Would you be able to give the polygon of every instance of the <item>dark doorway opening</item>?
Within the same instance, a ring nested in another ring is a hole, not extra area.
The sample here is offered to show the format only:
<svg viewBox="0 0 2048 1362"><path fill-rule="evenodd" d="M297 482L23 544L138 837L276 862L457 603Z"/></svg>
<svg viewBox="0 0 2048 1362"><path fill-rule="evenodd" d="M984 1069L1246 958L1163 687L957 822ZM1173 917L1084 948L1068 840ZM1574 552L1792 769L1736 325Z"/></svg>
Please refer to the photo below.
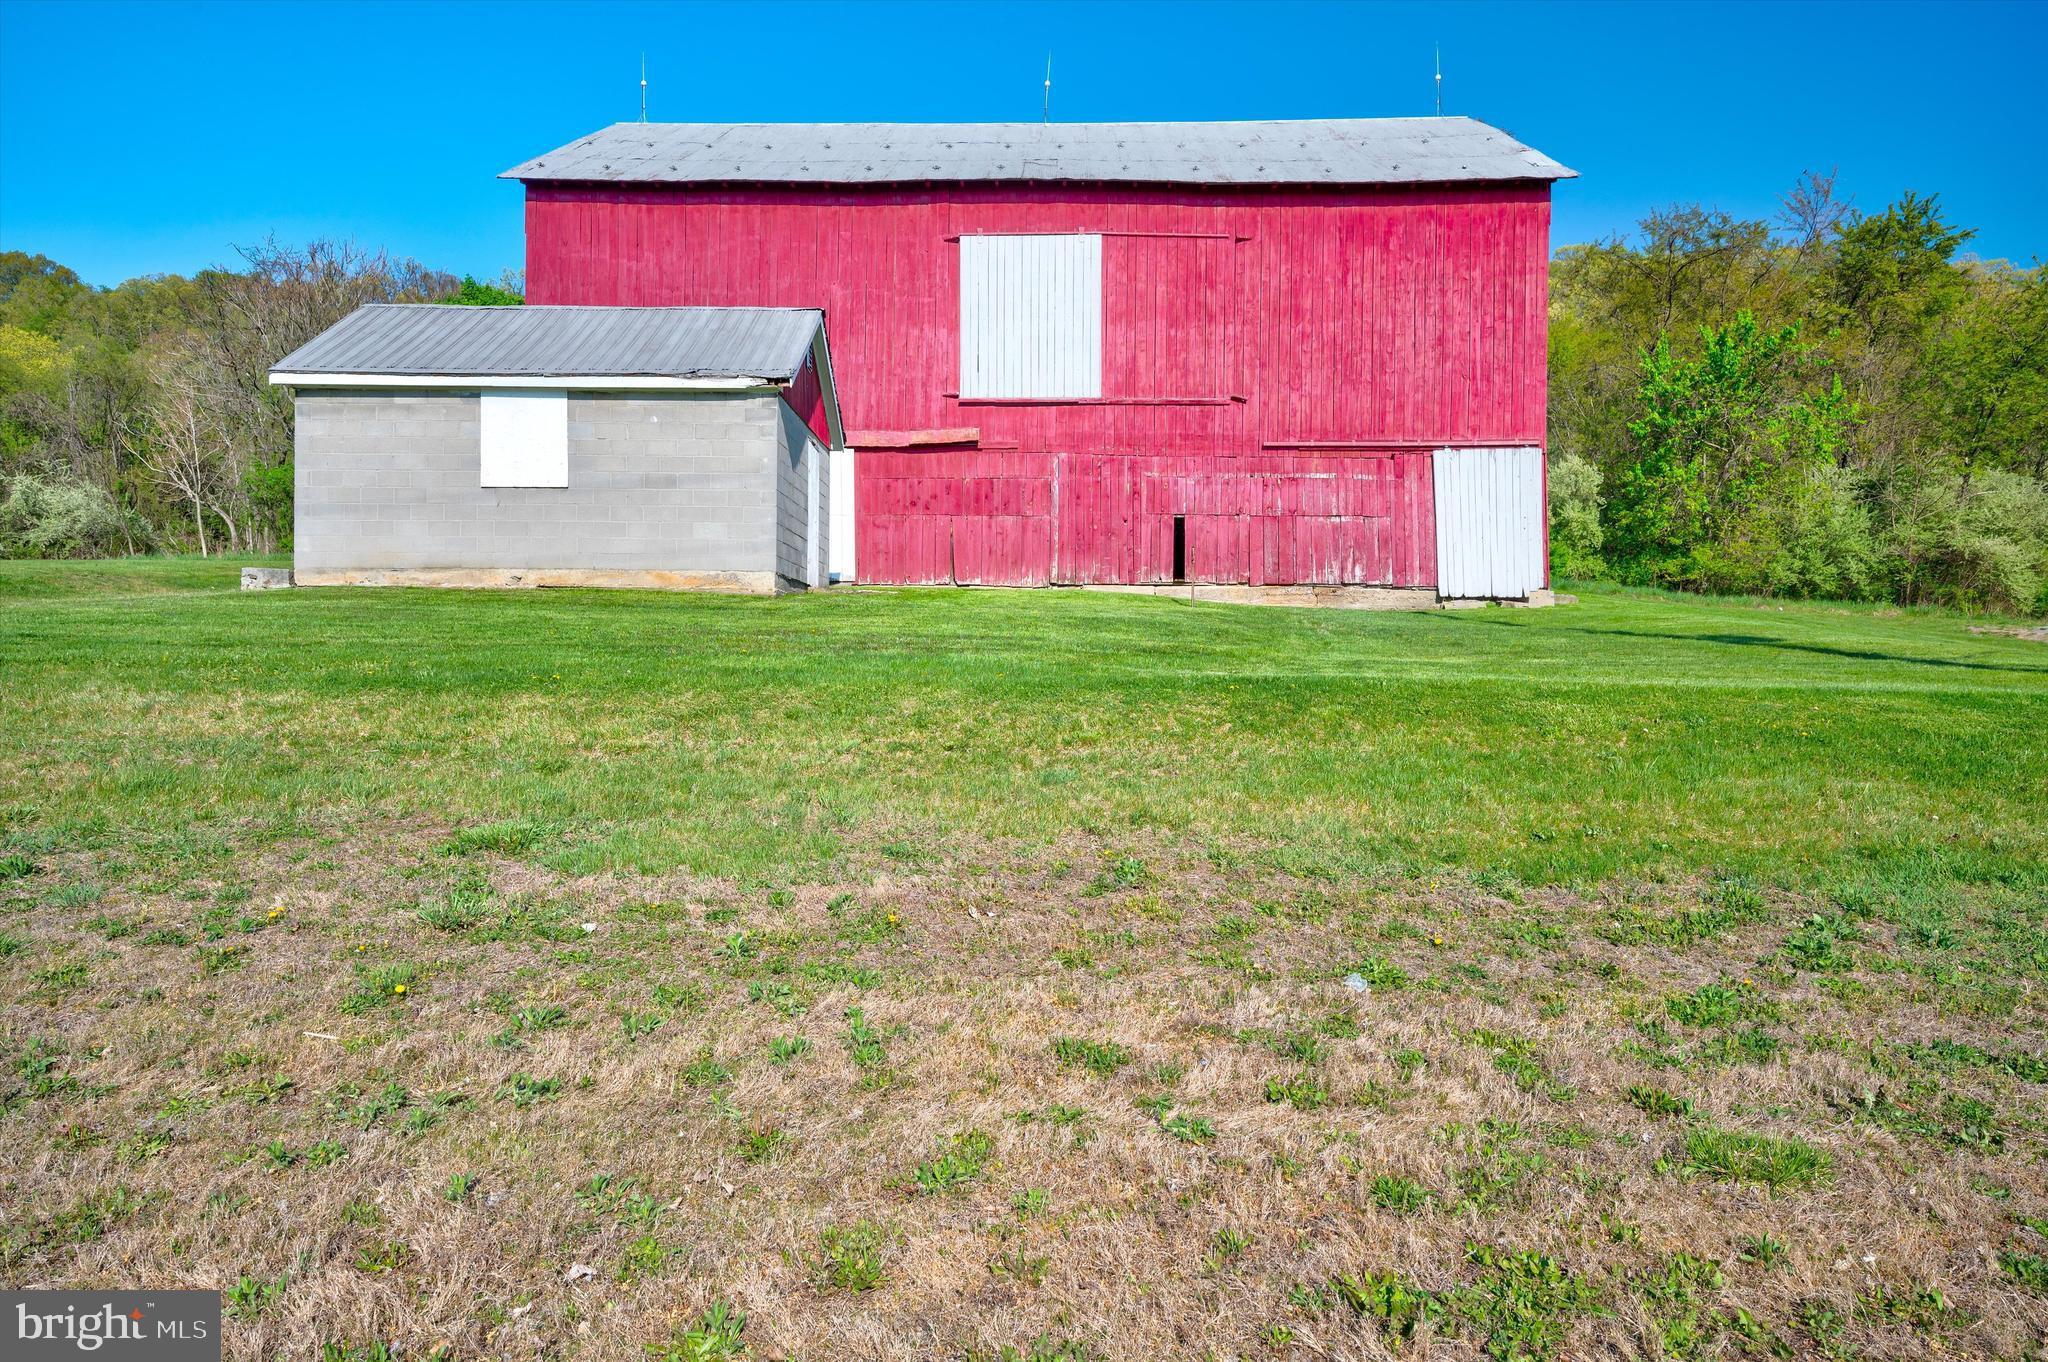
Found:
<svg viewBox="0 0 2048 1362"><path fill-rule="evenodd" d="M1177 584L1186 582L1186 517L1176 515L1173 519L1172 582Z"/></svg>

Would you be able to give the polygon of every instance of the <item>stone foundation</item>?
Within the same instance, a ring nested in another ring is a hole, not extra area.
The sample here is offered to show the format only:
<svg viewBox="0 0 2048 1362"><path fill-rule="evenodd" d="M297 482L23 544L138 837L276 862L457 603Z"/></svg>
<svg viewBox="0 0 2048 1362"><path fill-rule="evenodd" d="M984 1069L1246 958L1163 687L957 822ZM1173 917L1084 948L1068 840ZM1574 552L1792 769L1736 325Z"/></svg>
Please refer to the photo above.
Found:
<svg viewBox="0 0 2048 1362"><path fill-rule="evenodd" d="M726 572L617 569L366 569L299 571L295 577L299 586L374 586L482 589L594 588L711 592L729 594L777 595L787 590L774 572Z"/></svg>

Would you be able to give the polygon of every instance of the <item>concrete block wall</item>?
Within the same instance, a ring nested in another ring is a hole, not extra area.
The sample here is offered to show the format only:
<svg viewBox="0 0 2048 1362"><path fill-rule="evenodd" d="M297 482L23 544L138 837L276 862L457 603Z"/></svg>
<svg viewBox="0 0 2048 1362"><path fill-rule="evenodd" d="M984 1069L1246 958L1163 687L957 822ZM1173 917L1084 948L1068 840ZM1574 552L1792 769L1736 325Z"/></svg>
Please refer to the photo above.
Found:
<svg viewBox="0 0 2048 1362"><path fill-rule="evenodd" d="M786 404L770 393L570 394L567 488L482 488L477 394L452 391L307 390L297 397L295 569L302 575L474 573L480 570L585 573L744 574L747 589L772 589L787 565L783 518ZM801 581L803 556L799 543L793 581Z"/></svg>
<svg viewBox="0 0 2048 1362"><path fill-rule="evenodd" d="M779 403L776 523L776 572L787 588L806 584L810 560L806 545L811 520L809 502L812 465L815 460L819 504L815 523L818 540L816 561L819 583L828 579L830 522L830 470L825 452L820 448L808 425L785 403Z"/></svg>

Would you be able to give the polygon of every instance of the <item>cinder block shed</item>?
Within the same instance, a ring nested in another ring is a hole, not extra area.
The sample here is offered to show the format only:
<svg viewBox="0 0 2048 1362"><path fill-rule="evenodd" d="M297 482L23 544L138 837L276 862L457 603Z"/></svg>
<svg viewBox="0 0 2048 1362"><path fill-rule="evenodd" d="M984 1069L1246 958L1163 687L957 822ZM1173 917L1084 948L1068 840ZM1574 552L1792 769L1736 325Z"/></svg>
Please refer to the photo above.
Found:
<svg viewBox="0 0 2048 1362"><path fill-rule="evenodd" d="M772 593L825 585L831 520L829 451L845 447L822 315L816 310L764 308L463 307L423 304L364 306L274 366L270 381L294 389L296 417L295 580L301 585L620 586Z"/></svg>

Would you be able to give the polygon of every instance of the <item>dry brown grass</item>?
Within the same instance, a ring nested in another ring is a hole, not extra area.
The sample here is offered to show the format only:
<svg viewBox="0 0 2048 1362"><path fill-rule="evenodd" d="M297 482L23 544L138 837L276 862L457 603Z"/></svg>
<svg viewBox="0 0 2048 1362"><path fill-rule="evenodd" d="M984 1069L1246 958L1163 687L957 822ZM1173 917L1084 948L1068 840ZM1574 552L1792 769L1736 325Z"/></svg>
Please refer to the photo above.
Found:
<svg viewBox="0 0 2048 1362"><path fill-rule="evenodd" d="M4 982L3 1277L8 1286L285 1283L267 1305L229 1313L231 1357L316 1356L326 1342L460 1356L633 1358L670 1341L719 1300L744 1310L749 1355L768 1359L995 1357L1043 1338L1077 1357L1382 1357L1396 1348L1382 1320L1289 1300L1290 1289L1391 1268L1427 1292L1478 1281L1468 1244L1547 1253L1598 1289L1598 1309L1562 1320L1562 1356L1702 1355L2017 1356L2042 1342L2048 1302L1999 1266L2008 1247L2042 1252L2044 1086L1995 1069L1918 1067L1896 1047L1941 1039L2039 1056L2041 1004L2032 980L1968 945L1944 961L1879 916L1859 922L1853 970L1790 970L1781 944L1818 905L1774 898L1707 940L1663 945L1615 930L1698 906L1703 885L1614 886L1600 896L1485 891L1469 883L1300 884L1171 846L1079 844L907 870L880 860L855 882L771 893L681 877L564 879L516 858L440 851L445 832L394 829L284 847L223 883L136 874L112 884L91 854L56 856L16 883ZM1720 981L1776 1010L1756 1024L1781 1047L1763 1062L1650 1064L1640 1023L1659 1018L1692 1051L1729 1029L1673 1024L1662 1000ZM1686 1173L1685 1132L1709 1127L1804 1139L1832 1157L1831 1179L1778 1192ZM1639 1284L1681 1252L1719 1261L1723 1279L1696 1299L1700 1338L1679 1337ZM864 1293L832 1287L818 1265L823 1227L878 1225L886 1280ZM1962 1094L1996 1112L1965 1142L1869 1120L1876 1092L1920 1108ZM428 926L418 912L467 883L473 906L527 905L540 917L494 941ZM955 1191L921 1193L915 1169L969 1129L992 1137L993 1159ZM1117 1042L1131 1059L1107 1078L1054 1060L1054 1036ZM422 971L402 994L349 1010L359 970L411 962ZM1484 1330L1438 1335L1425 1323L1403 1357L1483 1354ZM1137 1102L1156 1096L1213 1125L1213 1140L1184 1142ZM1378 1176L1413 1178L1433 1199L1410 1215L1374 1204ZM1315 1110L1267 1100L1267 1081L1308 1074L1329 1100ZM856 1066L845 1014L857 1006L882 1037L883 1063ZM1626 1099L1642 1083L1693 1102L1691 1118L1648 1115ZM502 1095L518 1074L560 1081L557 1095L522 1108ZM1283 1057L1267 1039L1321 1027L1318 1058ZM346 1157L274 1166L267 1145L303 1151L329 1139ZM666 1261L622 1277L632 1244L652 1233ZM1784 1246L1777 1266L1741 1262L1743 1242L1766 1235ZM75 1212L120 1187L129 1203L95 1225ZM1361 997L1339 981L1373 957L1382 982ZM496 1045L524 1008L563 1016ZM395 1083L409 1106L349 1115ZM663 1024L633 1042L620 1016L652 1011ZM1510 1036L1527 1042L1519 1073L1496 1059ZM750 1163L747 1137L771 1130L781 1145ZM790 1035L811 1048L778 1064L770 1044ZM461 1172L479 1179L459 1205L442 1191ZM596 1174L616 1178L610 1197L578 1196ZM1084 1109L1079 1126L1018 1116Z"/></svg>

